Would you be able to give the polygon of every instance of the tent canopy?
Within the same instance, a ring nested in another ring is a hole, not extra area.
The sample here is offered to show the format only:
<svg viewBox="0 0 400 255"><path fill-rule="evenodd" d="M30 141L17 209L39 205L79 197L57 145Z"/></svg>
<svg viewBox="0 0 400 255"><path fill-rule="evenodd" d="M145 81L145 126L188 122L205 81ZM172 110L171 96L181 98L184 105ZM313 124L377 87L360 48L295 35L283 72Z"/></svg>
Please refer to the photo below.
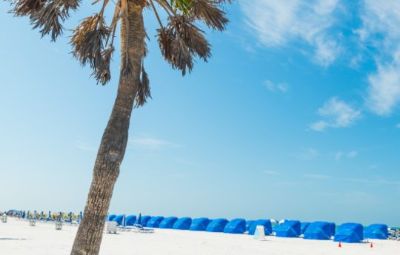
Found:
<svg viewBox="0 0 400 255"><path fill-rule="evenodd" d="M151 219L151 216L145 215L147 216L141 216L140 219L139 218L137 224L139 224L143 226L147 226L148 221Z"/></svg>
<svg viewBox="0 0 400 255"><path fill-rule="evenodd" d="M117 223L118 225L122 225L124 220L125 215L117 215L112 221L118 222Z"/></svg>
<svg viewBox="0 0 400 255"><path fill-rule="evenodd" d="M314 222L308 225L307 229L304 233L304 239L324 240L329 240L331 237L333 233L332 232L332 227L331 223L319 221L320 222Z"/></svg>
<svg viewBox="0 0 400 255"><path fill-rule="evenodd" d="M192 223L192 219L188 217L182 217L184 218L180 218L174 223L173 228L173 229L188 230L190 227Z"/></svg>
<svg viewBox="0 0 400 255"><path fill-rule="evenodd" d="M270 220L264 219L258 219L260 220L252 221L254 222L250 225L249 230L248 229L250 235L254 235L255 231L257 226L260 225L264 226L264 229L265 235L270 235L272 232L272 225Z"/></svg>
<svg viewBox="0 0 400 255"><path fill-rule="evenodd" d="M364 237L370 239L388 239L388 226L384 224L373 224L364 229Z"/></svg>
<svg viewBox="0 0 400 255"><path fill-rule="evenodd" d="M204 217L200 218L193 219L191 225L189 229L193 231L204 231L206 230L208 225L210 222L211 221L207 218Z"/></svg>
<svg viewBox="0 0 400 255"><path fill-rule="evenodd" d="M335 235L334 240L340 242L352 243L356 243L360 242L364 239L363 234L363 227L361 224L355 223L346 223L341 225L340 225Z"/></svg>
<svg viewBox="0 0 400 255"><path fill-rule="evenodd" d="M165 217L159 216L155 216L151 217L148 221L146 225L147 227L158 228L161 222L164 218Z"/></svg>
<svg viewBox="0 0 400 255"><path fill-rule="evenodd" d="M287 220L275 227L276 236L281 237L298 237L301 233L301 225L300 221L294 220Z"/></svg>
<svg viewBox="0 0 400 255"><path fill-rule="evenodd" d="M301 234L304 234L307 228L310 224L309 222L301 222Z"/></svg>
<svg viewBox="0 0 400 255"><path fill-rule="evenodd" d="M239 219L234 219L228 222L224 228L224 233L239 234L243 234L246 230L246 221L245 219L237 218Z"/></svg>
<svg viewBox="0 0 400 255"><path fill-rule="evenodd" d="M228 222L228 220L227 219L219 218L220 219L215 219L211 221L208 225L206 229L206 231L211 232L223 232L225 227Z"/></svg>
<svg viewBox="0 0 400 255"><path fill-rule="evenodd" d="M174 223L176 222L178 218L173 216L172 217L168 217L163 219L159 225L159 228L169 229L173 227Z"/></svg>
<svg viewBox="0 0 400 255"><path fill-rule="evenodd" d="M253 220L247 220L246 223L246 231L250 231L249 230L251 226L255 221Z"/></svg>
<svg viewBox="0 0 400 255"><path fill-rule="evenodd" d="M126 217L126 225L129 226L133 226L136 222L136 216L134 215L130 215Z"/></svg>
<svg viewBox="0 0 400 255"><path fill-rule="evenodd" d="M118 215L112 214L108 216L108 221L111 221ZM50 213L49 214L50 216Z"/></svg>

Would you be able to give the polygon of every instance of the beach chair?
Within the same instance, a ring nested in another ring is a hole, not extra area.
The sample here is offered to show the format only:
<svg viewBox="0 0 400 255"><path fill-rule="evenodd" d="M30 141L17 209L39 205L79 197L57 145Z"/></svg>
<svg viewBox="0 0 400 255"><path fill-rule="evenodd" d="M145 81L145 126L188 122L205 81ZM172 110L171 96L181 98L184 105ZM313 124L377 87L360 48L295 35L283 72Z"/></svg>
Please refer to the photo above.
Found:
<svg viewBox="0 0 400 255"><path fill-rule="evenodd" d="M106 232L109 234L117 234L117 222L113 221L108 221L107 224Z"/></svg>
<svg viewBox="0 0 400 255"><path fill-rule="evenodd" d="M1 217L2 224L3 223L7 223L7 214L5 213L3 213Z"/></svg>
<svg viewBox="0 0 400 255"><path fill-rule="evenodd" d="M34 218L30 218L32 219L29 219L29 225L32 226L36 226L36 220Z"/></svg>
<svg viewBox="0 0 400 255"><path fill-rule="evenodd" d="M62 221L56 221L55 224L55 229L58 230L62 230Z"/></svg>
<svg viewBox="0 0 400 255"><path fill-rule="evenodd" d="M135 224L131 227L129 227L129 228L134 231L132 232L141 233L154 233L154 229L148 228L146 228L139 224Z"/></svg>

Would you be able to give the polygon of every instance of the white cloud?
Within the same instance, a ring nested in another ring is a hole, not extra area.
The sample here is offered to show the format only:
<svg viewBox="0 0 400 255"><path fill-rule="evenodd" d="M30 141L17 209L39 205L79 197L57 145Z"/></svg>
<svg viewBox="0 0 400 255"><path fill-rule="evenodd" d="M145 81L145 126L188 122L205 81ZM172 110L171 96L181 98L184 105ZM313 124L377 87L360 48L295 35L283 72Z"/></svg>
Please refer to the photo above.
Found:
<svg viewBox="0 0 400 255"><path fill-rule="evenodd" d="M288 90L289 89L287 84L285 83L275 83L269 80L267 80L264 82L264 86L270 91L273 92L277 92L286 93Z"/></svg>
<svg viewBox="0 0 400 255"><path fill-rule="evenodd" d="M392 112L395 107L399 105L400 101L400 62L398 63L391 64L384 66L379 65L377 73L373 74L369 76L369 83L368 96L367 103L372 111L379 115L388 115Z"/></svg>
<svg viewBox="0 0 400 255"><path fill-rule="evenodd" d="M326 180L332 178L332 177L328 175L318 174L304 174L303 177L309 179L324 180Z"/></svg>
<svg viewBox="0 0 400 255"><path fill-rule="evenodd" d="M279 175L279 172L271 170L264 170L263 173L267 175Z"/></svg>
<svg viewBox="0 0 400 255"><path fill-rule="evenodd" d="M373 0L364 0L363 4L362 19L363 26L358 32L360 40L365 44L374 46L377 50L376 60L378 68L376 72L369 75L368 80L369 84L367 100L367 104L372 111L379 115L389 115L400 103L400 29L400 1L394 0L379 1Z"/></svg>
<svg viewBox="0 0 400 255"><path fill-rule="evenodd" d="M331 29L336 23L335 11L339 9L339 0L287 0L283 1L267 0L255 0L251 1L241 1L240 4L245 15L247 24L256 34L256 36L262 44L268 47L280 47L285 45L290 40L299 40L305 42L314 49L314 60L322 66L327 66L334 62L342 50L338 42L338 38L334 38L331 33Z"/></svg>
<svg viewBox="0 0 400 255"><path fill-rule="evenodd" d="M139 137L131 139L131 143L135 146L137 146L148 149L154 149L156 150L164 148L174 148L181 147L180 145L164 140L156 138L148 137Z"/></svg>
<svg viewBox="0 0 400 255"><path fill-rule="evenodd" d="M297 155L297 158L301 160L305 160L307 161L312 160L318 158L320 154L319 153L316 149L312 148L305 148L307 149L303 149L299 155Z"/></svg>
<svg viewBox="0 0 400 255"><path fill-rule="evenodd" d="M96 147L82 141L79 140L75 142L75 144L76 148L82 151L90 152L94 152L98 149Z"/></svg>
<svg viewBox="0 0 400 255"><path fill-rule="evenodd" d="M343 159L352 159L357 157L359 153L357 152L359 151L353 150L352 151L346 152L340 151L336 152L335 156L335 160L339 161Z"/></svg>
<svg viewBox="0 0 400 255"><path fill-rule="evenodd" d="M333 128L343 128L352 125L355 121L361 117L361 111L357 110L345 102L337 98L332 98L326 102L322 107L318 109L318 114L324 119L313 123L309 126L312 130L321 132L330 127Z"/></svg>

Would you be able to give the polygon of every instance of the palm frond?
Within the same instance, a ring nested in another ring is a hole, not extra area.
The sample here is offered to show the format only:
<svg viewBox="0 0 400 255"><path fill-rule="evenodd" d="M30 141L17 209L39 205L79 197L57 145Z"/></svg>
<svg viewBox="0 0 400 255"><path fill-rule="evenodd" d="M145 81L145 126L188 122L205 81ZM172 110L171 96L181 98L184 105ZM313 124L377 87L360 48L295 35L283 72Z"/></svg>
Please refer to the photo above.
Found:
<svg viewBox="0 0 400 255"><path fill-rule="evenodd" d="M202 20L207 26L213 29L220 30L220 31L224 30L227 23L228 23L228 19L226 17L225 12L218 8L218 2L221 3L220 1L214 2L216 1L202 0L192 0L192 8L191 8L193 16L198 19Z"/></svg>
<svg viewBox="0 0 400 255"><path fill-rule="evenodd" d="M210 46L204 36L204 32L196 27L192 22L194 21L182 15L170 17L168 25L164 28L160 28L158 31L158 39L162 54L167 61L173 66L171 67L181 70L183 75L185 75L187 71L191 71L193 67L193 57L199 57L204 60L207 61L211 54Z"/></svg>
<svg viewBox="0 0 400 255"><path fill-rule="evenodd" d="M135 102L135 106L138 107L142 106L146 103L148 98L151 98L150 82L149 81L148 75L144 68L143 63L141 73L140 83L136 93Z"/></svg>
<svg viewBox="0 0 400 255"><path fill-rule="evenodd" d="M98 82L104 84L109 81L110 77L109 64L110 66L111 57L114 50L112 46L106 49L105 48L106 42L112 32L110 28L106 26L103 16L98 14L85 18L74 31L70 42L73 48L72 54L84 65L89 64L93 71L93 73Z"/></svg>

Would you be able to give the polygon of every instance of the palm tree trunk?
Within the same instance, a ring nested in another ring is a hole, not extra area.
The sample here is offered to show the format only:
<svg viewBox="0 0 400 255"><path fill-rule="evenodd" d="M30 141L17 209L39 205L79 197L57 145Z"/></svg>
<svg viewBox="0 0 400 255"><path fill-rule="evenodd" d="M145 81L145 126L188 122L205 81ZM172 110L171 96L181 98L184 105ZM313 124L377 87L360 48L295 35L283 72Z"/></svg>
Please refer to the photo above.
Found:
<svg viewBox="0 0 400 255"><path fill-rule="evenodd" d="M121 30L121 70L118 91L117 95L109 121L103 135L93 171L93 177L84 212L84 216L79 226L72 249L71 255L97 255L100 249L105 221L109 208L114 186L119 174L120 166L124 156L127 144L130 119L134 103L136 92L140 84L140 77L143 58L145 54L145 35L142 12L144 5L135 0L128 0L128 6L126 14L122 19ZM125 70L128 64L130 71Z"/></svg>

